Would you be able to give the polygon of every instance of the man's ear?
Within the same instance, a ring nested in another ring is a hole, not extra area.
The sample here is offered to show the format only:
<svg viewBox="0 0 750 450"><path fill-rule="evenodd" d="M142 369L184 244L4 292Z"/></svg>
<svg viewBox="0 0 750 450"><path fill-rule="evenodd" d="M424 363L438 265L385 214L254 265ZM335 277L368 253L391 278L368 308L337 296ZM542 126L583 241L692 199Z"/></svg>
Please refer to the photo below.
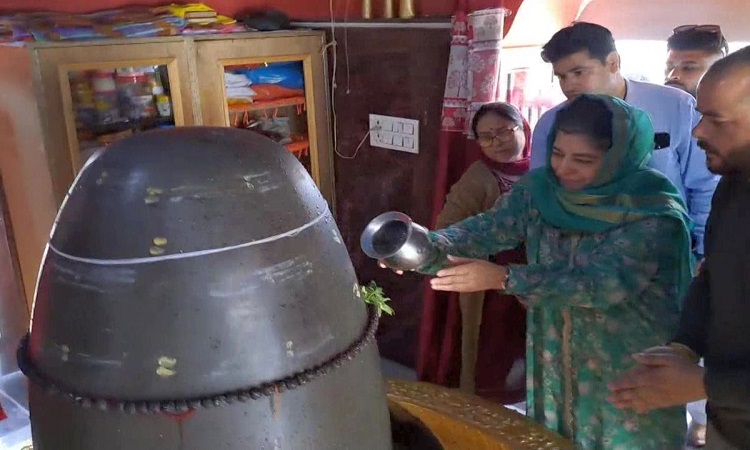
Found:
<svg viewBox="0 0 750 450"><path fill-rule="evenodd" d="M610 73L617 73L620 69L621 62L619 54L615 51L610 53L607 57L605 64L607 69Z"/></svg>

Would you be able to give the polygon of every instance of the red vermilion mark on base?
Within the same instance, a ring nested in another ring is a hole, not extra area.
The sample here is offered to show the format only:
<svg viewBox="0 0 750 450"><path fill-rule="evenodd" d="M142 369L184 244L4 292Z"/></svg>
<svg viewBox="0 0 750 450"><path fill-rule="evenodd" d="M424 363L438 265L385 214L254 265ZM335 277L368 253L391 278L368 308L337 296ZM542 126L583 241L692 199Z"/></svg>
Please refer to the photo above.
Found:
<svg viewBox="0 0 750 450"><path fill-rule="evenodd" d="M182 422L191 418L197 412L194 410L193 410L183 413L176 414L174 413L167 413L167 415L171 417L173 419L179 422Z"/></svg>

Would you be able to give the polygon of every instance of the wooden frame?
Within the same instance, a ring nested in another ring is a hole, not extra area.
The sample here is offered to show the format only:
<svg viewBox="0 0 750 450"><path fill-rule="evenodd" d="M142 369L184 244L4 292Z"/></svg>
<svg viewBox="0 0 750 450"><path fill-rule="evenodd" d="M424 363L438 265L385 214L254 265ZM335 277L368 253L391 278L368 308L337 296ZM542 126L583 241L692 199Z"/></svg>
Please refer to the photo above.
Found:
<svg viewBox="0 0 750 450"><path fill-rule="evenodd" d="M46 131L40 112L44 107L44 91L39 80L38 64L34 53L25 48L4 48L0 57L0 136L4 136L0 155L0 171L9 214L8 218L12 224L15 254L21 274L21 284L29 309L32 305L39 266L59 204L53 187L52 164L46 146Z"/></svg>

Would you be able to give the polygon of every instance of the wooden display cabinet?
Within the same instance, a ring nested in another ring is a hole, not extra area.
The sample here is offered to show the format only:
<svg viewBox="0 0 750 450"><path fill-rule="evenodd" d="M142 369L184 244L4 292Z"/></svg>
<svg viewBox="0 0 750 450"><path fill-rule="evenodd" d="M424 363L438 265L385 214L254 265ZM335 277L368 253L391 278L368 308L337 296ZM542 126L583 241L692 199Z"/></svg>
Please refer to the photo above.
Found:
<svg viewBox="0 0 750 450"><path fill-rule="evenodd" d="M259 122L284 122L292 142L281 142L303 162L333 210L334 197L331 143L329 128L329 106L324 53L325 37L321 31L290 31L190 37L180 36L139 39L105 40L64 43L33 43L17 46L0 46L0 136L4 137L0 157L0 175L13 231L13 242L27 302L31 308L40 263L57 211L77 173L95 149L132 134L158 127L201 125L218 126L238 126L236 115ZM237 67L250 69L283 62L301 63L303 84L295 97L237 106L228 104L224 73Z"/></svg>

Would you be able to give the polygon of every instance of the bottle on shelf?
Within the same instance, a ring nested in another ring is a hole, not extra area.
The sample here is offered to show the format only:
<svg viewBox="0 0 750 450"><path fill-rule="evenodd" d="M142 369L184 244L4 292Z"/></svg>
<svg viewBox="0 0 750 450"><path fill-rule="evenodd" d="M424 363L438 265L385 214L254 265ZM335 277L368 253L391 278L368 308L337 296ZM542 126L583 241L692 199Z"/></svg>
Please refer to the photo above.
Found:
<svg viewBox="0 0 750 450"><path fill-rule="evenodd" d="M120 119L120 105L118 99L117 88L114 76L114 71L110 70L100 70L92 72L91 83L93 91L95 108L97 115L97 122L101 124L116 122Z"/></svg>
<svg viewBox="0 0 750 450"><path fill-rule="evenodd" d="M72 100L75 112L76 128L82 128L97 123L97 112L95 106L93 89L89 78L87 72L71 72L69 76Z"/></svg>
<svg viewBox="0 0 750 450"><path fill-rule="evenodd" d="M168 118L172 116L172 111L171 104L169 96L162 94L155 96L156 101L156 105L159 116L163 118Z"/></svg>
<svg viewBox="0 0 750 450"><path fill-rule="evenodd" d="M128 119L135 120L147 119L156 117L156 109L153 90L155 77L153 70L149 71L145 68L136 68L132 67L117 70L117 88L122 106L123 106L124 114Z"/></svg>

